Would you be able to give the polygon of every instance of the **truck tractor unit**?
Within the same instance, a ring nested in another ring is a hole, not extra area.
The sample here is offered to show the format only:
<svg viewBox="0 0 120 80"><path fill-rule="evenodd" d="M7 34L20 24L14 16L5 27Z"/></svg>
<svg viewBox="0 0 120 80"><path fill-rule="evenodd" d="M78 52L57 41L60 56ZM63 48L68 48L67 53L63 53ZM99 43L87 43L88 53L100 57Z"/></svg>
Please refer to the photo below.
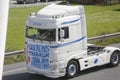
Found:
<svg viewBox="0 0 120 80"><path fill-rule="evenodd" d="M42 9L36 13L31 13L27 19L26 24L26 34L25 49L26 57L27 69L30 73L44 75L50 77L55 78L63 76L66 76L70 78L77 76L79 72L92 67L101 66L106 64L112 67L118 66L120 61L120 49L115 47L106 47L98 46L87 44L87 38L86 21L84 7L82 6L73 6L61 5L51 4Z"/></svg>

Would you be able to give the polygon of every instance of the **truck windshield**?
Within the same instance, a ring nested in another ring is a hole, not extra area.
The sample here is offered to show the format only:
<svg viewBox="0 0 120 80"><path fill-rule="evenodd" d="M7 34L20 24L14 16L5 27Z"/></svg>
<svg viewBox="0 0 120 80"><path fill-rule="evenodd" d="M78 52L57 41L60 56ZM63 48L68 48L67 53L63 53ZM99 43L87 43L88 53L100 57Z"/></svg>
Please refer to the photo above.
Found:
<svg viewBox="0 0 120 80"><path fill-rule="evenodd" d="M55 41L56 39L56 29L43 29L30 27L27 27L26 32L26 37L28 38L41 40L48 41Z"/></svg>

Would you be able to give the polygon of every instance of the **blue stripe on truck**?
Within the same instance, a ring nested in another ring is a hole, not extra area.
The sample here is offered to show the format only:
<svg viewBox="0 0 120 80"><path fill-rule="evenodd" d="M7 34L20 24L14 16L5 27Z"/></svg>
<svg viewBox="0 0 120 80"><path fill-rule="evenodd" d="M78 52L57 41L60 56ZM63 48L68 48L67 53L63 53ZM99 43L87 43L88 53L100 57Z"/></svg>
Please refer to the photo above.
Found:
<svg viewBox="0 0 120 80"><path fill-rule="evenodd" d="M82 18L79 18L74 20L68 21L61 23L61 25L63 25L76 22L80 20Z"/></svg>
<svg viewBox="0 0 120 80"><path fill-rule="evenodd" d="M60 44L56 46L50 46L50 48L58 48L62 47L73 44L74 43L79 42L85 39L86 36L83 37L77 40L70 42L62 44Z"/></svg>

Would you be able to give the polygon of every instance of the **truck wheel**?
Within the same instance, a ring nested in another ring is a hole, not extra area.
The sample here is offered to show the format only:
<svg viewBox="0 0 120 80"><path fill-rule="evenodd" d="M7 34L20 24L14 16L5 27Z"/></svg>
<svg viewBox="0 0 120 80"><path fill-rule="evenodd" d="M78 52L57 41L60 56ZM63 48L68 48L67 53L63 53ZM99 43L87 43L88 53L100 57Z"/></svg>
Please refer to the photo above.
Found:
<svg viewBox="0 0 120 80"><path fill-rule="evenodd" d="M110 63L109 66L112 67L118 66L120 61L120 52L118 51L114 51L116 52L113 52L110 59Z"/></svg>
<svg viewBox="0 0 120 80"><path fill-rule="evenodd" d="M73 60L69 62L66 69L66 77L70 78L74 77L78 75L78 65L76 61Z"/></svg>

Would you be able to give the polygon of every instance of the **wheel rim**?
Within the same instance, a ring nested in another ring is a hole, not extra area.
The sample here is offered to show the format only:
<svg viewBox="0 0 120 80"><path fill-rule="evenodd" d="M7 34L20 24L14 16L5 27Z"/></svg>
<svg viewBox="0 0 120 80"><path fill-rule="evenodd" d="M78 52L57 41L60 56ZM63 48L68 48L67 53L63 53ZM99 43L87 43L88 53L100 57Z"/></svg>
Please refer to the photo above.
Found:
<svg viewBox="0 0 120 80"><path fill-rule="evenodd" d="M112 56L112 62L113 64L117 64L119 61L119 55L116 53L115 52Z"/></svg>
<svg viewBox="0 0 120 80"><path fill-rule="evenodd" d="M73 64L72 63L69 67L68 73L70 73L68 74L72 76L75 75L76 71L76 66Z"/></svg>

